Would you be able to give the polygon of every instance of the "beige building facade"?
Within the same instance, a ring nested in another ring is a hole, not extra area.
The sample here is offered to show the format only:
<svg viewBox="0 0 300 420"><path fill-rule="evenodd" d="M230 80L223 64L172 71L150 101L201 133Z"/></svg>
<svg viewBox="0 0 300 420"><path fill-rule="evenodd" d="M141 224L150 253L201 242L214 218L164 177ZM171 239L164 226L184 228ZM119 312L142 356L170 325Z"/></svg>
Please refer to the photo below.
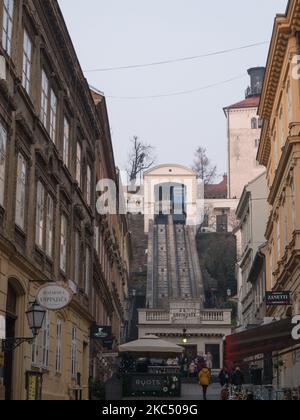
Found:
<svg viewBox="0 0 300 420"><path fill-rule="evenodd" d="M266 238L268 242L267 256L267 287L274 291L290 291L292 308L280 307L269 308L268 316L283 318L300 313L300 204L299 200L300 184L300 140L299 133L300 107L298 65L300 20L300 0L290 0L285 15L278 15L275 21L268 59L265 79L259 111L260 117L264 119L264 123L258 155L259 162L267 168L267 175L269 215L266 233ZM287 349L288 353L281 358L281 366L279 374L279 381L282 386L291 387L300 385L300 355L299 350Z"/></svg>

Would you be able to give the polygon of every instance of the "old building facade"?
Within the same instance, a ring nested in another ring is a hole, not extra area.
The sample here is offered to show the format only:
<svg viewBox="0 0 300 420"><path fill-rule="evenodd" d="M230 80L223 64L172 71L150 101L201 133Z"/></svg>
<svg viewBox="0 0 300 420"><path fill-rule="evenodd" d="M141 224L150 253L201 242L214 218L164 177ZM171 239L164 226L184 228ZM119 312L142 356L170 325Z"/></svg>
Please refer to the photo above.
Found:
<svg viewBox="0 0 300 420"><path fill-rule="evenodd" d="M246 98L239 102L224 108L224 110L227 120L228 144L228 198L233 199L240 199L243 192L244 186L264 172L264 168L258 164L256 158L259 142L262 124L262 120L258 117L257 113L262 85L263 80L264 68L259 67L247 70L251 80L251 85L246 92Z"/></svg>
<svg viewBox="0 0 300 420"><path fill-rule="evenodd" d="M23 344L14 352L0 357L0 398L13 399L26 399L25 373L31 371L43 374L42 399L73 399L80 384L83 398L88 398L88 379L93 373L90 369L90 330L93 323L110 326L116 343L122 339L122 327L125 323L124 301L126 294L128 263L126 219L119 219L109 221L109 235L114 232L116 255L106 254L107 247L95 241L96 195L95 189L100 153L102 162L107 161L111 172L116 176L112 151L100 149L110 146L107 140L107 120L101 118L102 111L95 103L81 69L57 2L37 0L0 0L1 41L0 46L0 147L1 151L0 176L0 318L2 325L2 337L27 337L31 335L25 317L25 312L30 302L34 301L39 287L48 282L62 283L74 293L71 305L59 312L47 312L42 330L33 345ZM123 257L126 262L120 269L116 262ZM101 251L107 257L96 260ZM105 220L102 232L108 232Z"/></svg>
<svg viewBox="0 0 300 420"><path fill-rule="evenodd" d="M285 15L278 15L275 21L268 59L265 79L259 111L260 117L264 119L264 123L258 155L259 162L267 168L267 174L269 214L266 236L268 247L266 254L267 276L267 286L274 291L291 291L292 308L275 306L269 309L268 313L270 317L286 318L291 315L300 313L300 271L299 267L300 243L300 205L299 201L300 181L300 160L299 113L300 105L298 67L300 19L300 0L290 0ZM287 349L288 353L282 358L278 381L283 386L299 386L300 358L299 350Z"/></svg>

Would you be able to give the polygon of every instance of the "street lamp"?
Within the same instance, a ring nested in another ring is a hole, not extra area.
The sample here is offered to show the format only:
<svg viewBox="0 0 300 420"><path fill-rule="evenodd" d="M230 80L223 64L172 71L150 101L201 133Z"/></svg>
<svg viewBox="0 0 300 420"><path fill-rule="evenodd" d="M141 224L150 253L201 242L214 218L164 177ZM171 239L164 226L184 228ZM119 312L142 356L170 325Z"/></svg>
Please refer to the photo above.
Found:
<svg viewBox="0 0 300 420"><path fill-rule="evenodd" d="M27 311L26 315L29 327L31 329L33 337L8 338L2 341L2 352L12 352L22 344L26 342L30 344L34 341L43 325L44 320L46 315L46 311L35 302L34 302Z"/></svg>

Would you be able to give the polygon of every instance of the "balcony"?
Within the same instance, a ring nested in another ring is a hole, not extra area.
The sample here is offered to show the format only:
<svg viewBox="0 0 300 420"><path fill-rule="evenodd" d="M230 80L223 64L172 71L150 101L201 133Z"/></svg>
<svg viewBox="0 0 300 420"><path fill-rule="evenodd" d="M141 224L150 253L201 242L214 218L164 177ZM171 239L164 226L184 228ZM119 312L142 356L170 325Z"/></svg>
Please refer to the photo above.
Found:
<svg viewBox="0 0 300 420"><path fill-rule="evenodd" d="M196 311L188 313L175 313L162 310L140 309L139 312L139 325L148 325L152 324L157 325L163 324L164 325L181 325L185 324L194 325L227 325L231 325L231 310L208 310Z"/></svg>

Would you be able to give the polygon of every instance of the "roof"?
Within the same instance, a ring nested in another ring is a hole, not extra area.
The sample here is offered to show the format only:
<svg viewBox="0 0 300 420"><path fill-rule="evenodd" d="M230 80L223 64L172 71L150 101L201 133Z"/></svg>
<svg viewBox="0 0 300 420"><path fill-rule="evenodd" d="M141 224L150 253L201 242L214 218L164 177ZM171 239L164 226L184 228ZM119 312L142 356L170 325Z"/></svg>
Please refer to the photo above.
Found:
<svg viewBox="0 0 300 420"><path fill-rule="evenodd" d="M228 192L227 187L228 179L227 175L223 175L223 181L218 184L209 184L205 185L205 199L226 199L228 195L227 192Z"/></svg>
<svg viewBox="0 0 300 420"><path fill-rule="evenodd" d="M183 352L183 348L172 343L160 339L156 336L152 335L148 335L139 339L139 340L135 341L119 346L119 352L122 353L128 352L129 353L151 353L155 355L156 353L163 354L165 353L170 354L180 354Z"/></svg>
<svg viewBox="0 0 300 420"><path fill-rule="evenodd" d="M250 97L249 97L244 100L229 106L224 108L224 110L231 109L250 108L258 108L260 101L260 96L252 96Z"/></svg>

